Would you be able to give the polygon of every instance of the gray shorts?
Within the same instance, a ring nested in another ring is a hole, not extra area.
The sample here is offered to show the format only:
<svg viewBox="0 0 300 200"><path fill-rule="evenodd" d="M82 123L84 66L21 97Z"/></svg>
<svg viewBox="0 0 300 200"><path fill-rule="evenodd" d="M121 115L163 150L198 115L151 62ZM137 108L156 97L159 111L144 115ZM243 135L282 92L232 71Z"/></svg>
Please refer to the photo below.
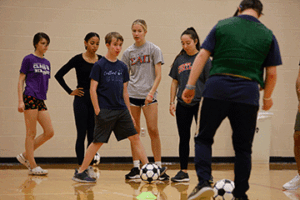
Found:
<svg viewBox="0 0 300 200"><path fill-rule="evenodd" d="M136 131L130 114L128 110L117 110L101 109L99 114L95 116L95 121L94 138L93 142L96 143L107 143L109 139L112 132L113 131L117 140L119 141L127 138L138 133Z"/></svg>
<svg viewBox="0 0 300 200"><path fill-rule="evenodd" d="M300 114L298 111L297 114L295 124L295 128L294 126L295 131L300 131Z"/></svg>

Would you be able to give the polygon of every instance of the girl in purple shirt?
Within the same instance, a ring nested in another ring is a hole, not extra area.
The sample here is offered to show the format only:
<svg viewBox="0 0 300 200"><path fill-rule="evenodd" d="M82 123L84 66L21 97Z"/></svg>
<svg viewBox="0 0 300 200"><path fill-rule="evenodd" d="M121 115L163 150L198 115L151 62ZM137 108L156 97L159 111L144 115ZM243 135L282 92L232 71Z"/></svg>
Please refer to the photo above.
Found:
<svg viewBox="0 0 300 200"><path fill-rule="evenodd" d="M17 160L28 168L31 175L44 175L48 174L48 171L43 169L36 164L34 157L34 151L48 140L53 137L54 133L49 113L45 104L46 97L50 75L50 62L44 58L44 53L48 50L48 46L50 42L50 39L47 34L40 32L33 37L33 44L35 49L34 53L28 55L24 58L21 66L18 84L18 112L24 113L26 129L25 152L24 152L16 156ZM38 121L43 129L43 133L36 138L36 125ZM24 91L24 82L26 86Z"/></svg>

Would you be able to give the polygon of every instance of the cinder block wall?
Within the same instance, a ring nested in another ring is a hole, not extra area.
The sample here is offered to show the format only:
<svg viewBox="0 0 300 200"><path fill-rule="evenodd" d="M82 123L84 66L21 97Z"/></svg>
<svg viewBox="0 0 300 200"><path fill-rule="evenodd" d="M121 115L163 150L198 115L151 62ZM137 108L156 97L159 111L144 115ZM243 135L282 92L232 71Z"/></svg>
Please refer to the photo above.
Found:
<svg viewBox="0 0 300 200"><path fill-rule="evenodd" d="M168 75L171 63L181 49L180 34L188 27L193 26L197 31L202 42L213 26L221 19L232 16L239 4L240 0L155 0L151 1L141 0L89 0L85 1L55 0L26 0L22 1L12 0L0 0L0 82L1 86L0 113L0 157L13 157L24 150L25 127L23 114L17 113L17 84L21 62L24 56L33 52L32 39L36 32L42 31L50 35L51 43L45 57L50 60L52 69L47 103L55 131L55 137L36 151L35 155L41 157L75 157L75 144L76 132L72 107L73 98L62 89L53 76L72 56L84 52L83 39L88 32L95 31L100 35L101 39L100 47L97 53L103 55L107 52L104 43L104 36L111 31L119 31L124 38L123 51L134 42L131 33L131 23L138 18L146 20L148 27L146 39L158 45L162 50L165 62L162 68L162 80L159 87L159 127L162 143L162 157L178 157L178 136L175 118L169 114L169 98L171 79ZM275 113L272 118L270 156L293 157L293 127L298 104L295 91L295 82L298 72L300 49L300 29L299 20L300 0L262 0L264 7L263 15L260 20L273 31L278 39L284 65L278 67L278 81L273 97L274 105L270 112ZM213 156L233 156L230 132L230 127L226 119L217 132L213 149ZM108 144L103 146L99 152L105 157L119 157L131 155L129 141L127 140L117 143L113 135ZM74 69L66 77L66 81L73 88L77 87ZM149 137L141 137L148 155L152 156ZM194 143L191 139L191 156L194 156ZM142 116L142 127L146 126ZM194 123L192 130L194 133L195 127Z"/></svg>

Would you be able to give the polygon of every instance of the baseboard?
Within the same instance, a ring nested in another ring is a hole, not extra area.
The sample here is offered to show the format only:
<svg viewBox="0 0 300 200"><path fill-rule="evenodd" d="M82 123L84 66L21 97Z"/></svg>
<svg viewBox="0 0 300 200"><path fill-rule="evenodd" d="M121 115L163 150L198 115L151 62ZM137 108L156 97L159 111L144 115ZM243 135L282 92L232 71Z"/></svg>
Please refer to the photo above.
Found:
<svg viewBox="0 0 300 200"><path fill-rule="evenodd" d="M48 164L76 164L78 160L74 157L37 157L35 158L37 163ZM114 163L116 164L121 163L132 163L132 158L130 157L101 157L101 163L107 163L105 164ZM270 157L270 163L295 163L295 161L294 157ZM212 163L218 164L219 163L234 163L234 157L213 157L212 159ZM15 157L0 157L0 164L14 164L18 163L18 162ZM163 157L162 160L163 163L179 163L179 158L177 157ZM190 157L189 160L190 163L194 163L194 157ZM154 161L153 157L149 157L149 162L154 162Z"/></svg>

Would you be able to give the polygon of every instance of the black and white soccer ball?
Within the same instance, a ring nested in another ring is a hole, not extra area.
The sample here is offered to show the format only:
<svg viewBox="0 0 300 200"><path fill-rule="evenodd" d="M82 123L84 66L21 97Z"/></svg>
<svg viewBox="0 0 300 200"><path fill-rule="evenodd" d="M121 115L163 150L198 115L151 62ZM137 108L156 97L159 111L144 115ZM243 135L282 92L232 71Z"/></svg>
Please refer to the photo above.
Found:
<svg viewBox="0 0 300 200"><path fill-rule="evenodd" d="M140 176L142 180L150 183L153 181L155 181L159 178L160 174L160 170L158 166L156 164L152 163L148 163L144 165L143 165L140 171Z"/></svg>
<svg viewBox="0 0 300 200"><path fill-rule="evenodd" d="M234 198L232 192L235 187L235 186L234 182L228 179L224 179L217 181L214 186L213 191L214 189L214 199L217 200L233 200Z"/></svg>
<svg viewBox="0 0 300 200"><path fill-rule="evenodd" d="M92 164L93 162L93 165L98 165L100 162L100 154L97 152L94 157L93 160Z"/></svg>

